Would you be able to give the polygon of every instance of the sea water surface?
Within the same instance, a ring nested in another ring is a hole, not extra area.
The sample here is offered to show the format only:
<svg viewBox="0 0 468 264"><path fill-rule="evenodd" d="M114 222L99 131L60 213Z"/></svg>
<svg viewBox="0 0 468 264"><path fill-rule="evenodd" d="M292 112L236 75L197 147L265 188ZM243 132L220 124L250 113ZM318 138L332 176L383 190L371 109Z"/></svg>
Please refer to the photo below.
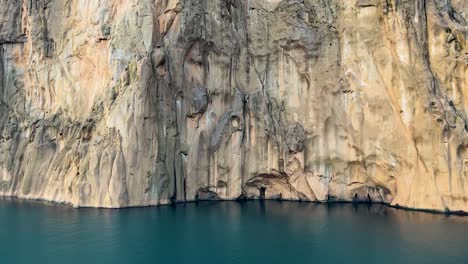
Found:
<svg viewBox="0 0 468 264"><path fill-rule="evenodd" d="M0 263L65 264L114 263L256 263L380 263L454 263L461 264L468 263L468 218L394 209L379 205L327 204L269 201L229 202L205 202L156 207L113 210L107 209L76 209L61 205L38 202L11 200L0 200Z"/></svg>

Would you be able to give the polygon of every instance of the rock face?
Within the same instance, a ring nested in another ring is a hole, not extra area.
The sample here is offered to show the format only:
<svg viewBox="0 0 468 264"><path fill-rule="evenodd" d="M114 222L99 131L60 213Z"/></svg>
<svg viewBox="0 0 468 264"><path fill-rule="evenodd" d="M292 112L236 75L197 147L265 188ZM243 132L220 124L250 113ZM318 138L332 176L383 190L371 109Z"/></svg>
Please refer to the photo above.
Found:
<svg viewBox="0 0 468 264"><path fill-rule="evenodd" d="M76 206L115 207L153 205L200 199L272 198L313 201L372 201L412 208L445 211L468 211L468 64L467 23L468 3L464 0L108 0L0 0L0 195L69 203Z"/></svg>

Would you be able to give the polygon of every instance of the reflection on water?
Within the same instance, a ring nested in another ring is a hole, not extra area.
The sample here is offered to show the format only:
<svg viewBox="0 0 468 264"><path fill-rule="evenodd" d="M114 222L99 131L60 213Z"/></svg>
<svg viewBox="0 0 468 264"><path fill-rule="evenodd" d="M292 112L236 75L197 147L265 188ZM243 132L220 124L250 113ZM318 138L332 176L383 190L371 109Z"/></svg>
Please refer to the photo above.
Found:
<svg viewBox="0 0 468 264"><path fill-rule="evenodd" d="M342 263L443 263L468 263L468 217L454 216L399 210L380 205L326 204L268 201L230 202L209 202L182 204L175 206L113 210L105 209L78 209L47 203L13 200L0 200L0 257L3 263L162 263Z"/></svg>

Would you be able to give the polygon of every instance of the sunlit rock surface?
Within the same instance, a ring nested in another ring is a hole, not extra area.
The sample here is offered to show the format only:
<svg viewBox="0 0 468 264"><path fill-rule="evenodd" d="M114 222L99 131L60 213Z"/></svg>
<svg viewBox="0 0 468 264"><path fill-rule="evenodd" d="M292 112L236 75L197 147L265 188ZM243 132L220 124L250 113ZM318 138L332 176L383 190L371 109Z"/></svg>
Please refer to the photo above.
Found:
<svg viewBox="0 0 468 264"><path fill-rule="evenodd" d="M372 201L412 208L445 211L468 211L468 87L467 2L463 0L304 0L22 0L0 0L0 195L69 203L75 206L118 207L163 204L185 200L255 198L318 201Z"/></svg>

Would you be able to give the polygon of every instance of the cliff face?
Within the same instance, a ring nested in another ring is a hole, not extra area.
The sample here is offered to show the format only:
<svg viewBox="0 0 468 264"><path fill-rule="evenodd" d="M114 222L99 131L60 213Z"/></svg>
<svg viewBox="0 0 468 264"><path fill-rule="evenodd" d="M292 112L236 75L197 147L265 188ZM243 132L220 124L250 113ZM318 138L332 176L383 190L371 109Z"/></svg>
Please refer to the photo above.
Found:
<svg viewBox="0 0 468 264"><path fill-rule="evenodd" d="M413 208L446 211L468 211L468 66L467 23L468 3L464 0L101 0L0 0L0 195L70 203L76 206L116 207L164 204L169 202L202 199L269 198L316 201L351 200L381 202Z"/></svg>

